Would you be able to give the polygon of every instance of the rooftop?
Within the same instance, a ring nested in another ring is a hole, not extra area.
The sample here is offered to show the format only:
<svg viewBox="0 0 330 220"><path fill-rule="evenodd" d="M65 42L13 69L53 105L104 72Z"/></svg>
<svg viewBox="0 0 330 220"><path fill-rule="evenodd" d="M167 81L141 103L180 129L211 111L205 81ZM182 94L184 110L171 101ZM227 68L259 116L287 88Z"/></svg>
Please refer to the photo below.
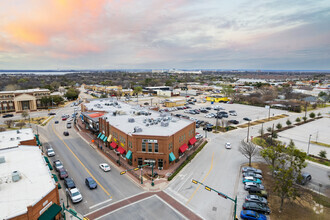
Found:
<svg viewBox="0 0 330 220"><path fill-rule="evenodd" d="M20 142L34 139L35 136L32 129L30 128L25 128L27 129L12 130L8 131L0 132L0 150L15 147L21 144L20 143Z"/></svg>
<svg viewBox="0 0 330 220"><path fill-rule="evenodd" d="M131 105L109 98L111 99L104 99L92 100L88 103L85 104L88 110L99 111L104 111L108 112L101 118L105 118L111 125L124 132L128 134L140 135L163 136L169 136L179 131L185 127L195 122L186 119L175 117L167 113L160 113L156 111L151 110L147 108L136 105Z"/></svg>
<svg viewBox="0 0 330 220"><path fill-rule="evenodd" d="M41 92L51 92L47 89L26 89L28 90L23 90L7 91L0 91L0 95L2 92L3 94L12 93L26 93Z"/></svg>
<svg viewBox="0 0 330 220"><path fill-rule="evenodd" d="M27 212L27 207L36 203L52 190L56 186L54 181L39 148L35 146L18 146L20 147L4 150L2 150L0 155L5 157L5 162L0 164L0 219L7 219ZM12 181L12 171L19 171L21 179L16 182Z"/></svg>

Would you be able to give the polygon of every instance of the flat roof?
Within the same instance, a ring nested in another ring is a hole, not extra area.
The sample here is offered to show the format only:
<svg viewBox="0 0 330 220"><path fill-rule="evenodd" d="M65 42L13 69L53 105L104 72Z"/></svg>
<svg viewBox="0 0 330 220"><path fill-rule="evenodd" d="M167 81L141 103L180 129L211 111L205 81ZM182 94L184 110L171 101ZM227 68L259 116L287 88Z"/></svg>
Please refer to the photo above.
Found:
<svg viewBox="0 0 330 220"><path fill-rule="evenodd" d="M188 119L180 118L172 116L168 113L162 113L148 109L148 108L137 105L132 105L122 102L118 101L114 98L110 98L108 99L94 99L89 102L91 103L84 103L85 107L89 110L98 111L104 111L109 112L102 116L110 125L128 134L140 135L161 136L169 136L174 134L186 127L194 122ZM162 124L167 124L167 126L162 126ZM137 132L134 130L141 130ZM149 115L142 115L147 114Z"/></svg>
<svg viewBox="0 0 330 220"><path fill-rule="evenodd" d="M28 206L33 205L39 201L56 187L55 182L52 177L49 169L40 150L37 146L21 146L14 148L0 151L0 156L4 156L5 162L0 164L0 219L7 219L26 213ZM16 182L12 181L12 171L19 171L21 179Z"/></svg>
<svg viewBox="0 0 330 220"><path fill-rule="evenodd" d="M0 150L5 149L18 146L19 145L21 141L26 141L34 139L35 136L33 132L32 128L24 128L26 129L12 130L8 131L0 132ZM0 151L0 155L1 155L1 151Z"/></svg>
<svg viewBox="0 0 330 220"><path fill-rule="evenodd" d="M26 89L28 90L23 90L7 91L0 91L0 95L2 93L8 94L6 93L24 93L39 92L50 92L50 90L48 89Z"/></svg>

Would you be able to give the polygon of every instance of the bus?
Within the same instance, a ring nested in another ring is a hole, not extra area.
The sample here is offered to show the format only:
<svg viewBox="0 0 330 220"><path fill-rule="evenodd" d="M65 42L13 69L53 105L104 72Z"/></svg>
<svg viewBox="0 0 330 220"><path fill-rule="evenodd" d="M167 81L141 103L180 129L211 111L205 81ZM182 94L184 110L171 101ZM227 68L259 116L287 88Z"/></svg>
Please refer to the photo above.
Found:
<svg viewBox="0 0 330 220"><path fill-rule="evenodd" d="M231 100L227 97L225 97L218 95L211 95L206 97L206 101L215 102L227 102Z"/></svg>

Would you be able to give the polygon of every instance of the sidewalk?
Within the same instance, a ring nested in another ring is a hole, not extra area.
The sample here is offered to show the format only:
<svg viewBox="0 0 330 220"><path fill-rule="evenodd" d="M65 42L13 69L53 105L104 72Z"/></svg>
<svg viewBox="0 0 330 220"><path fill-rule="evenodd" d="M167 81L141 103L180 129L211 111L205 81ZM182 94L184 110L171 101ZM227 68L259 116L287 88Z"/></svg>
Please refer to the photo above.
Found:
<svg viewBox="0 0 330 220"><path fill-rule="evenodd" d="M185 160L189 156L205 141L201 140L196 143L196 145L189 150L187 150L184 156L176 163L166 170L162 170L154 169L154 173L156 172L158 173L158 177L154 179L154 186L151 186L151 180L150 176L152 171L150 167L143 167L143 184L141 184L141 171L131 171L126 173L132 180L142 188L147 191L159 191L164 189L169 183L167 179ZM92 147L97 150L104 155L111 161L113 165L117 166L120 172L126 170L136 168L130 165L129 165L125 157L120 157L120 166L117 162L119 157L115 151L105 146L105 142L101 141L100 140L98 144L97 136L93 134L90 130L84 128L85 126L81 120L77 120L77 124L74 127L79 135ZM94 138L94 144L92 141ZM97 146L99 143L99 149ZM149 174L149 176L145 174Z"/></svg>

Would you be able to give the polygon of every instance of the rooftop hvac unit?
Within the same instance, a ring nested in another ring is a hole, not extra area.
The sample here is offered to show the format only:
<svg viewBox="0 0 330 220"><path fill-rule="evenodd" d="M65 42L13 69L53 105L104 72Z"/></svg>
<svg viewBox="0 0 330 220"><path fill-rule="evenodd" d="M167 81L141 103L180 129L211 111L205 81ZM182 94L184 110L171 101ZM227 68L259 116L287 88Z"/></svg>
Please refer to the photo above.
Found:
<svg viewBox="0 0 330 220"><path fill-rule="evenodd" d="M4 156L0 156L0 164L3 163L5 163L5 157Z"/></svg>
<svg viewBox="0 0 330 220"><path fill-rule="evenodd" d="M149 124L149 123L147 123L146 125L148 128Z"/></svg>
<svg viewBox="0 0 330 220"><path fill-rule="evenodd" d="M20 179L20 173L17 171L13 171L12 174L12 181L15 182L19 181Z"/></svg>
<svg viewBox="0 0 330 220"><path fill-rule="evenodd" d="M135 121L135 119L133 118L128 118L128 122L130 123L134 123Z"/></svg>
<svg viewBox="0 0 330 220"><path fill-rule="evenodd" d="M134 127L134 133L137 133L142 132L142 128L138 127Z"/></svg>
<svg viewBox="0 0 330 220"><path fill-rule="evenodd" d="M169 123L167 122L161 122L161 126L164 127L168 127Z"/></svg>

